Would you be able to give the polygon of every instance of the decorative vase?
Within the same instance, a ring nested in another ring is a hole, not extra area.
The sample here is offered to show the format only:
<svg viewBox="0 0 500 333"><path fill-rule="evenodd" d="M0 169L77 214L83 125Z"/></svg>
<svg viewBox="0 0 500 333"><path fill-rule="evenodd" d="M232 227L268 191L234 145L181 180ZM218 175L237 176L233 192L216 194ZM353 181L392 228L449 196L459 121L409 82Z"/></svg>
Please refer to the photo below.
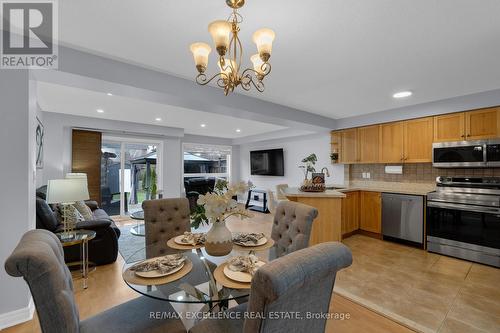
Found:
<svg viewBox="0 0 500 333"><path fill-rule="evenodd" d="M212 256L224 256L228 254L232 251L233 245L232 238L232 234L226 226L225 221L222 222L216 221L212 226L210 230L206 233L205 249L208 254Z"/></svg>

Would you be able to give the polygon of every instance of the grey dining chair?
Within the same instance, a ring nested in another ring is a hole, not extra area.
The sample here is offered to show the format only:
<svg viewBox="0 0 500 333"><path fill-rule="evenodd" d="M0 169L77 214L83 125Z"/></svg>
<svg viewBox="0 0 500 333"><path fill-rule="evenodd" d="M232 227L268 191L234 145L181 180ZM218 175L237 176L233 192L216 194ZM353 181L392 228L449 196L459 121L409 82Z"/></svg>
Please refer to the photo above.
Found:
<svg viewBox="0 0 500 333"><path fill-rule="evenodd" d="M149 313L174 313L174 310L169 303L146 297L141 297L112 308L80 322L78 309L75 301L71 274L64 261L64 253L57 236L46 230L37 229L29 231L21 238L20 242L6 261L5 268L8 274L15 277L23 277L30 289L36 308L41 328L44 333L95 333L170 332L186 332L181 320L160 320L151 318Z"/></svg>
<svg viewBox="0 0 500 333"><path fill-rule="evenodd" d="M186 198L171 198L167 199L147 200L142 203L142 207L144 212L145 232L145 236L146 246L156 244L164 244L165 246L155 247L148 248L158 248L158 253L147 253L148 257L163 255L170 252L166 246L166 242L171 238L182 234L191 230L190 223L190 215L189 200Z"/></svg>
<svg viewBox="0 0 500 333"><path fill-rule="evenodd" d="M324 333L326 322L326 317L315 318L308 318L308 314L323 314L328 313L337 271L352 265L352 254L349 248L339 242L327 242L297 251L275 260L261 267L255 274L252 280L249 302L228 310L229 315L214 316L214 318L225 318L216 320L212 319L205 319L191 329L190 333L234 333L239 332L250 333L293 332ZM296 318L279 317L279 314L293 314L298 314Z"/></svg>
<svg viewBox="0 0 500 333"><path fill-rule="evenodd" d="M304 248L308 247L313 223L318 214L318 209L304 204L291 201L281 201L276 208L272 228L271 237L275 242L274 246L270 249L270 260L274 259Z"/></svg>

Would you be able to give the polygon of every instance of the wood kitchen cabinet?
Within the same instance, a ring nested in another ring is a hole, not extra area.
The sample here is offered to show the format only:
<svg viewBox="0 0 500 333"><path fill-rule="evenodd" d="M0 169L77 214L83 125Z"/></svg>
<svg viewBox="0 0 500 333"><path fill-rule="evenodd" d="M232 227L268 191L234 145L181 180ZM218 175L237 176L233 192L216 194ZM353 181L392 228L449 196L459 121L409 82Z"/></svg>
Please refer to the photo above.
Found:
<svg viewBox="0 0 500 333"><path fill-rule="evenodd" d="M359 221L360 229L363 230L375 233L381 233L381 213L382 209L381 204L381 192L376 192L360 191L360 212Z"/></svg>
<svg viewBox="0 0 500 333"><path fill-rule="evenodd" d="M465 134L466 140L472 140L494 138L498 137L499 127L500 129L499 123L500 119L499 114L499 108L495 107L496 108L490 108L471 111L465 113Z"/></svg>
<svg viewBox="0 0 500 333"><path fill-rule="evenodd" d="M346 197L342 199L341 212L341 234L344 235L351 233L359 229L359 214L360 210L359 191L354 191L345 193Z"/></svg>
<svg viewBox="0 0 500 333"><path fill-rule="evenodd" d="M495 138L499 137L500 129L500 118L498 106L493 108L489 108L457 113L435 116L434 119L434 128L433 141L438 142L472 140Z"/></svg>
<svg viewBox="0 0 500 333"><path fill-rule="evenodd" d="M379 158L380 162L387 163L402 163L404 156L403 146L404 138L404 127L403 122L396 122L394 123L389 123L380 125L379 154Z"/></svg>
<svg viewBox="0 0 500 333"><path fill-rule="evenodd" d="M346 164L351 164L356 163L359 161L357 133L357 129L355 128L353 129L349 129L341 131L341 149L340 162Z"/></svg>
<svg viewBox="0 0 500 333"><path fill-rule="evenodd" d="M371 126L361 127L357 129L357 141L359 154L358 155L358 161L361 163L379 163L379 142L380 136L379 132L380 126L378 125Z"/></svg>
<svg viewBox="0 0 500 333"><path fill-rule="evenodd" d="M433 131L433 117L427 117L403 122L404 126L404 152L403 163L417 163L432 162L432 153Z"/></svg>

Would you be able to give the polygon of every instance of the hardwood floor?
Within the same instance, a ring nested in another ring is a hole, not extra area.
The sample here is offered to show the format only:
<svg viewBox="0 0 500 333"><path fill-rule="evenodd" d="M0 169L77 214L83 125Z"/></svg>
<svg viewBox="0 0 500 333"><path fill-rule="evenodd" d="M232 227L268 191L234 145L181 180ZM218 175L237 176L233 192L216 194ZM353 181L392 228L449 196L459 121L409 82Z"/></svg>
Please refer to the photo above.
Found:
<svg viewBox="0 0 500 333"><path fill-rule="evenodd" d="M123 260L120 255L115 263L99 267L89 275L88 289L84 290L79 279L74 280L75 290L75 298L79 309L80 319L85 319L114 306L140 296L123 282L121 275ZM393 321L347 299L335 293L331 300L330 312L344 315L346 319L342 320L328 320L325 332L340 333L344 332L397 333L403 333L414 332ZM235 219L228 222L228 226L231 230L264 232L266 236L270 234L272 220L270 215L256 213L250 221L242 221ZM29 322L20 324L4 330L2 333L36 333L41 332L36 316ZM128 223L131 221L116 219L119 225Z"/></svg>

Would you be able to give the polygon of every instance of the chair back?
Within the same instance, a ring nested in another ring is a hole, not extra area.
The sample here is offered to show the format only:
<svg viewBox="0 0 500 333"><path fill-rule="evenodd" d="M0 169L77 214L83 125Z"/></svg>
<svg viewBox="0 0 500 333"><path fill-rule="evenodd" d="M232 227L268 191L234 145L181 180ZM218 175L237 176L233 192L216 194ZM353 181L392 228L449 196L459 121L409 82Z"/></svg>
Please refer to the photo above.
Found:
<svg viewBox="0 0 500 333"><path fill-rule="evenodd" d="M167 252L166 242L173 237L180 235L191 230L190 223L190 213L189 202L187 198L171 198L167 199L147 200L142 203L142 207L144 211L145 231L145 236L146 246L158 243L166 245L158 248L164 250L159 250L159 253L153 255L156 256L168 253ZM152 254L147 254L150 258Z"/></svg>
<svg viewBox="0 0 500 333"><path fill-rule="evenodd" d="M313 207L304 204L291 201L281 201L278 205L275 212L272 228L271 236L275 243L274 247L271 250L271 260L301 249L308 247L310 238L313 220L317 217L318 213L317 209Z"/></svg>
<svg viewBox="0 0 500 333"><path fill-rule="evenodd" d="M53 233L46 230L38 229L29 231L22 237L17 246L5 262L5 269L8 274L15 277L23 277L29 287L35 304L41 328L44 333L79 333L79 314L74 298L72 277L64 261L64 253L59 240Z"/></svg>
<svg viewBox="0 0 500 333"><path fill-rule="evenodd" d="M276 195L278 200L288 200L284 192L284 190L288 188L288 184L279 184L277 185L276 186Z"/></svg>
<svg viewBox="0 0 500 333"><path fill-rule="evenodd" d="M352 264L352 254L349 248L338 242L320 243L312 247L300 250L275 260L261 267L255 274L252 280L251 290L247 312L261 314L245 320L244 325L244 333L250 333L259 332L263 333L272 332L294 332L323 333L325 329L326 319L317 318L307 319L307 313L320 314L328 313L337 271ZM276 319L272 317L277 314L292 314L299 313L303 318L288 318Z"/></svg>

